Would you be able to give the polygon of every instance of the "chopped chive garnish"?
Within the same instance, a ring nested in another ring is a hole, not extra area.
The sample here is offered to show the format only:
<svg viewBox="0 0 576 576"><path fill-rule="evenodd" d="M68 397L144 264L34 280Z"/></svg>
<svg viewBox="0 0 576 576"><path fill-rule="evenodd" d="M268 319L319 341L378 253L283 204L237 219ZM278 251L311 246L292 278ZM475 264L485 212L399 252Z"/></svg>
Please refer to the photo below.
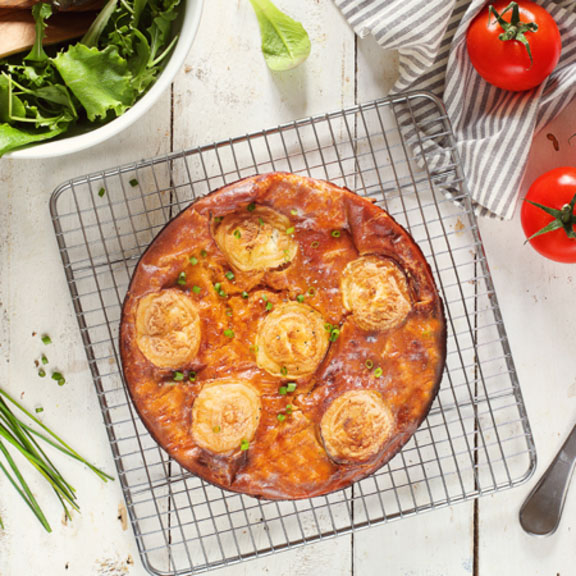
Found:
<svg viewBox="0 0 576 576"><path fill-rule="evenodd" d="M192 371L189 374L189 381L193 382L196 381L196 372Z"/></svg>
<svg viewBox="0 0 576 576"><path fill-rule="evenodd" d="M300 294L296 296L296 300L300 303L303 303L305 299L305 296L302 294Z"/></svg>
<svg viewBox="0 0 576 576"><path fill-rule="evenodd" d="M292 215L297 215L298 213L299 212L295 209L292 209L291 212Z"/></svg>
<svg viewBox="0 0 576 576"><path fill-rule="evenodd" d="M221 290L221 283L218 283L218 282L214 284L214 287L215 291L219 293Z"/></svg>
<svg viewBox="0 0 576 576"><path fill-rule="evenodd" d="M259 350L259 347L256 345L251 345L249 348L250 352L257 354Z"/></svg>
<svg viewBox="0 0 576 576"><path fill-rule="evenodd" d="M234 280L235 276L233 272L232 271L228 271L225 275L226 278L230 281Z"/></svg>
<svg viewBox="0 0 576 576"><path fill-rule="evenodd" d="M255 210L256 206L254 202L252 202L247 206L247 210L250 212L253 212Z"/></svg>
<svg viewBox="0 0 576 576"><path fill-rule="evenodd" d="M335 342L338 338L340 334L340 330L337 328L333 328L330 333L329 339L331 342Z"/></svg>
<svg viewBox="0 0 576 576"><path fill-rule="evenodd" d="M372 360L368 359L365 363L366 369L367 367L370 371L373 368L374 364Z"/></svg>
<svg viewBox="0 0 576 576"><path fill-rule="evenodd" d="M260 217L259 216L258 221L259 225L262 226L264 225L264 220Z"/></svg>
<svg viewBox="0 0 576 576"><path fill-rule="evenodd" d="M288 370L287 367L283 366L281 369L281 375L286 376L288 374Z"/></svg>
<svg viewBox="0 0 576 576"><path fill-rule="evenodd" d="M43 365L44 365L48 364L48 360L46 356L43 354L41 357L41 361Z"/></svg>
<svg viewBox="0 0 576 576"><path fill-rule="evenodd" d="M264 302L268 302L268 298L266 294L265 294L264 295L263 294L261 298Z"/></svg>
<svg viewBox="0 0 576 576"><path fill-rule="evenodd" d="M232 309L228 308L227 308L225 312L227 316L231 317L233 314L233 313Z"/></svg>
<svg viewBox="0 0 576 576"><path fill-rule="evenodd" d="M138 180L134 178L129 181L129 182L132 187L134 187L138 186Z"/></svg>
<svg viewBox="0 0 576 576"><path fill-rule="evenodd" d="M221 431L221 427L218 425L213 427L213 432L216 433L220 433Z"/></svg>
<svg viewBox="0 0 576 576"><path fill-rule="evenodd" d="M277 416L277 418L279 422L283 422L284 421L286 417L285 414L281 413L280 412Z"/></svg>
<svg viewBox="0 0 576 576"><path fill-rule="evenodd" d="M174 373L173 371L173 380L176 381L183 381L184 379L184 375L183 373L179 371L175 371Z"/></svg>
<svg viewBox="0 0 576 576"><path fill-rule="evenodd" d="M192 288L192 290L195 294L199 294L201 291L201 287L196 285L195 284Z"/></svg>
<svg viewBox="0 0 576 576"><path fill-rule="evenodd" d="M223 219L223 217L216 217L215 216L214 221L216 224L220 223Z"/></svg>
<svg viewBox="0 0 576 576"><path fill-rule="evenodd" d="M42 413L44 410L44 408L42 407L37 407L36 409L35 407L35 412L38 413Z"/></svg>
<svg viewBox="0 0 576 576"><path fill-rule="evenodd" d="M38 371L38 376L42 378L44 378L46 375L46 371L42 368L41 367Z"/></svg>
<svg viewBox="0 0 576 576"><path fill-rule="evenodd" d="M192 256L189 259L190 264L194 266L198 264L198 261L196 257Z"/></svg>
<svg viewBox="0 0 576 576"><path fill-rule="evenodd" d="M314 296L316 293L316 289L312 287L308 289L307 294L310 296Z"/></svg>
<svg viewBox="0 0 576 576"><path fill-rule="evenodd" d="M265 307L266 311L269 311L273 309L273 304L271 302L267 302L266 306Z"/></svg>
<svg viewBox="0 0 576 576"><path fill-rule="evenodd" d="M293 410L293 406L290 404L288 404L285 410L287 414L292 414Z"/></svg>
<svg viewBox="0 0 576 576"><path fill-rule="evenodd" d="M333 327L330 323L325 323L324 325L324 329L329 332L332 331Z"/></svg>
<svg viewBox="0 0 576 576"><path fill-rule="evenodd" d="M286 395L287 393L287 386L280 386L278 390L278 393L281 395Z"/></svg>
<svg viewBox="0 0 576 576"><path fill-rule="evenodd" d="M241 237L241 233L239 229L235 229L237 230L234 230L233 234L235 238L240 239Z"/></svg>
<svg viewBox="0 0 576 576"><path fill-rule="evenodd" d="M334 230L331 232L331 236L337 238L341 236L341 231L339 230Z"/></svg>
<svg viewBox="0 0 576 576"><path fill-rule="evenodd" d="M295 391L297 386L296 382L289 382L288 384L287 382L286 388L288 393L291 393Z"/></svg>
<svg viewBox="0 0 576 576"><path fill-rule="evenodd" d="M383 373L383 371L381 367L379 367L374 370L374 376L377 378L381 377Z"/></svg>
<svg viewBox="0 0 576 576"><path fill-rule="evenodd" d="M286 229L286 234L290 235L294 233L295 232L295 228L294 227L290 227Z"/></svg>
<svg viewBox="0 0 576 576"><path fill-rule="evenodd" d="M41 337L41 342L42 340L43 344L48 345L52 343L52 341L49 335L46 334Z"/></svg>
<svg viewBox="0 0 576 576"><path fill-rule="evenodd" d="M103 197L105 195L106 191L104 187L101 187L98 192L99 197Z"/></svg>
<svg viewBox="0 0 576 576"><path fill-rule="evenodd" d="M242 298L244 299L248 299L249 295L248 292L244 291L243 291L241 295Z"/></svg>
<svg viewBox="0 0 576 576"><path fill-rule="evenodd" d="M186 274L183 270L179 275L177 281L178 284L181 285L186 285Z"/></svg>
<svg viewBox="0 0 576 576"><path fill-rule="evenodd" d="M53 372L51 376L51 378L57 382L59 386L63 386L64 385L66 381L62 374L59 372Z"/></svg>
<svg viewBox="0 0 576 576"><path fill-rule="evenodd" d="M231 329L228 329L224 330L224 335L229 338L234 338L235 335L233 330Z"/></svg>
<svg viewBox="0 0 576 576"><path fill-rule="evenodd" d="M249 441L245 439L244 438L241 442L240 449L243 451L245 451L249 449Z"/></svg>
<svg viewBox="0 0 576 576"><path fill-rule="evenodd" d="M204 250L201 250L200 254L202 258L206 258L207 256L207 251L203 249Z"/></svg>
<svg viewBox="0 0 576 576"><path fill-rule="evenodd" d="M290 260L289 250L288 249L284 249L283 252L284 256L284 260L287 262L291 261Z"/></svg>
<svg viewBox="0 0 576 576"><path fill-rule="evenodd" d="M313 241L310 246L315 249L319 247L319 242L317 241Z"/></svg>

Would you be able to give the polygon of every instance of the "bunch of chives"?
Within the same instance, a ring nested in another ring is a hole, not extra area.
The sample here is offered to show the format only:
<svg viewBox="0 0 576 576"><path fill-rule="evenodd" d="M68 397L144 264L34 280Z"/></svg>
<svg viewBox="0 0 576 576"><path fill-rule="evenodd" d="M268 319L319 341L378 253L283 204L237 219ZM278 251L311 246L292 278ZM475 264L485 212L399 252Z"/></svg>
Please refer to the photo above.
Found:
<svg viewBox="0 0 576 576"><path fill-rule="evenodd" d="M51 527L18 466L12 456L9 447L22 455L51 486L62 505L66 519L71 519L70 510L79 510L75 489L66 481L43 449L40 444L45 443L74 459L84 464L105 482L114 479L92 465L83 458L66 443L6 392L0 388L0 468L13 486L47 531L51 533ZM31 423L36 424L41 430L31 427ZM11 406L17 407L18 411L13 413ZM0 517L0 528L4 527Z"/></svg>

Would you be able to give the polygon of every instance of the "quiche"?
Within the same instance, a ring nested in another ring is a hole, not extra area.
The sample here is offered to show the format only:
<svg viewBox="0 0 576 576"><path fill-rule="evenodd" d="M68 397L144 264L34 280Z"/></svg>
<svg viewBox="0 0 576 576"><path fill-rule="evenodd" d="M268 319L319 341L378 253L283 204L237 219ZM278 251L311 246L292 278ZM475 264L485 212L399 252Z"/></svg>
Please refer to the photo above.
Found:
<svg viewBox="0 0 576 576"><path fill-rule="evenodd" d="M194 201L163 228L142 256L134 272L123 306L120 330L120 346L124 378L137 412L157 443L187 470L220 488L268 499L297 499L318 496L346 487L382 467L404 446L426 416L438 390L446 356L446 329L442 303L429 266L415 241L386 211L359 195L331 183L288 173L270 173L239 180Z"/></svg>

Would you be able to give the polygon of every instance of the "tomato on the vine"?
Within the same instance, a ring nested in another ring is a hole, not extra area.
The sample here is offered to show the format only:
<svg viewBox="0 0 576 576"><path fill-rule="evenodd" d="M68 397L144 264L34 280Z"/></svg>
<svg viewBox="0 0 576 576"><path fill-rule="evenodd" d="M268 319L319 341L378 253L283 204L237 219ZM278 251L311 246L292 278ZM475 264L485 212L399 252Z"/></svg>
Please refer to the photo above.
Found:
<svg viewBox="0 0 576 576"><path fill-rule="evenodd" d="M528 0L519 0L513 3L507 0L488 5L472 22L467 32L467 47L470 59L477 72L490 84L509 91L524 91L535 87L543 82L555 68L560 58L561 46L561 39L558 27L552 16L542 7Z"/></svg>
<svg viewBox="0 0 576 576"><path fill-rule="evenodd" d="M521 221L524 232L529 242L539 253L552 260L568 263L576 263L576 167L560 167L545 173L534 181L527 193L521 209Z"/></svg>

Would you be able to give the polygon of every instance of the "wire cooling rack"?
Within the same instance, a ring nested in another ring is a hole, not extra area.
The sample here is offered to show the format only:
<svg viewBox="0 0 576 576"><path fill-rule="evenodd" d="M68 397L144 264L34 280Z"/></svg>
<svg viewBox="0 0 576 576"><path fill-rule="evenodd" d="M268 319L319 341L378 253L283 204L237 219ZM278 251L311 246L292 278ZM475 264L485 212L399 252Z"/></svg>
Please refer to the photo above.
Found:
<svg viewBox="0 0 576 576"><path fill-rule="evenodd" d="M144 565L153 574L190 574L445 506L510 487L527 479L535 467L535 450L503 324L447 117L441 103L428 93L411 93L300 121L215 144L79 178L58 188L51 197L51 212L70 291L135 535ZM121 377L117 340L122 302L139 257L164 224L196 198L237 179L279 169L332 181L373 199L409 231L421 247L432 268L446 307L448 338L446 367L439 393L426 420L401 452L377 473L344 490L309 500L279 502L261 500L220 490L185 471L156 445L137 416Z"/></svg>

